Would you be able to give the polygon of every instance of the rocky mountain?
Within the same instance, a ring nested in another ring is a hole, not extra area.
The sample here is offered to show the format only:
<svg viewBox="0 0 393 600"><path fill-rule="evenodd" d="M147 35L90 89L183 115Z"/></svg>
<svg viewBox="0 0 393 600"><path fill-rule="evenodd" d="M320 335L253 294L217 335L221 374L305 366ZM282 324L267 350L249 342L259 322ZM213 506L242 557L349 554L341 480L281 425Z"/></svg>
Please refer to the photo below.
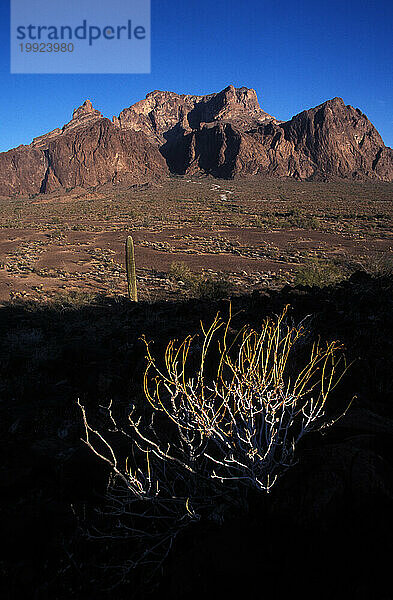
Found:
<svg viewBox="0 0 393 600"><path fill-rule="evenodd" d="M42 193L79 186L83 187L100 186L108 183L130 185L149 182L168 174L168 168L157 144L152 144L143 132L119 128L93 108L90 101L86 100L83 105L75 110L71 121L62 127L34 139L30 145L22 146L0 154L0 194L5 195Z"/></svg>
<svg viewBox="0 0 393 600"><path fill-rule="evenodd" d="M30 145L16 148L0 155L0 195L42 193L64 188L98 186L110 183L128 185L153 181L172 173L183 174L209 174L215 177L230 178L249 175L296 178L301 180L342 178L393 181L393 150L385 146L381 137L373 125L359 109L346 105L341 98L335 98L299 114L286 122L278 120L261 109L254 89L228 87L221 92L204 96L184 95L157 90L148 94L145 99L125 109L111 121L103 117L88 100L74 111L71 121L62 127L34 139Z"/></svg>

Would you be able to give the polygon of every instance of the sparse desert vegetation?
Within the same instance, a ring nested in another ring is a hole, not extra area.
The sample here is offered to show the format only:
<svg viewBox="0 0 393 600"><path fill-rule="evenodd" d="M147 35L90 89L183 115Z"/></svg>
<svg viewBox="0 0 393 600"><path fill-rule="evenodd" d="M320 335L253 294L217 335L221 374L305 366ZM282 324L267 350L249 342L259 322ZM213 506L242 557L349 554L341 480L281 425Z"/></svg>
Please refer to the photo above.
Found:
<svg viewBox="0 0 393 600"><path fill-rule="evenodd" d="M177 298L182 291L170 273L172 262L184 263L195 277L193 285L189 285L188 293L198 295L218 280L217 292L223 295L293 284L309 266L319 264L325 272L327 263L344 277L361 268L367 270L375 267L379 261L389 262L392 250L392 184L351 182L327 183L245 179L217 183L210 178L190 179L175 176L162 184L100 191L70 190L67 194L37 196L30 199L2 199L0 210L0 299L7 300L12 297L48 300L55 294L86 290L116 296L126 294L124 240L131 233L135 243L139 299L153 300Z"/></svg>

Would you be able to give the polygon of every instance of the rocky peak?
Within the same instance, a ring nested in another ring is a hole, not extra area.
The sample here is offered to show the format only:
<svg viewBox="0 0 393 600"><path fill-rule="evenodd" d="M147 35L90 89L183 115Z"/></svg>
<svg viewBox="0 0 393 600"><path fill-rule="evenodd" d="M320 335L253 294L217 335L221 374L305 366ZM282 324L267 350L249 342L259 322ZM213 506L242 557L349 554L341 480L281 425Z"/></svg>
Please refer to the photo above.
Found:
<svg viewBox="0 0 393 600"><path fill-rule="evenodd" d="M238 105L245 109L255 112L261 111L255 89L243 87L239 88L236 88L232 85L229 86L217 94L214 95L217 99L222 102L222 106L234 106Z"/></svg>
<svg viewBox="0 0 393 600"><path fill-rule="evenodd" d="M91 113L98 112L93 108L92 103L90 99L86 99L84 103L73 111L73 119L77 118L80 116Z"/></svg>
<svg viewBox="0 0 393 600"><path fill-rule="evenodd" d="M92 123L98 119L103 118L102 114L97 110L93 108L91 101L88 98L81 106L77 108L73 111L73 115L71 121L66 124L63 128L63 132L67 131L81 125L85 126L90 123Z"/></svg>
<svg viewBox="0 0 393 600"><path fill-rule="evenodd" d="M52 141L64 133L67 133L77 127L85 126L93 123L99 119L103 118L101 113L97 110L93 108L91 101L88 98L81 106L75 109L71 120L61 128L57 128L46 134L37 137L33 139L31 146L35 148L40 148L44 149Z"/></svg>
<svg viewBox="0 0 393 600"><path fill-rule="evenodd" d="M145 99L123 110L118 117L113 117L113 123L120 128L146 132L150 139L164 143L168 138L167 134L172 138L174 134L198 128L204 123L211 123L219 121L230 121L242 128L250 128L259 123L270 121L279 122L260 108L255 90L244 87L238 88L231 85L220 92L206 95L180 95L172 92L156 90L147 94Z"/></svg>
<svg viewBox="0 0 393 600"><path fill-rule="evenodd" d="M258 100L255 90L244 87L235 88L232 84L218 93L202 97L199 103L196 104L194 113L191 117L190 125L195 128L195 116L201 122L207 123L221 121L230 121L235 125L242 128L252 127L259 123L269 120L277 121L276 119L261 109Z"/></svg>
<svg viewBox="0 0 393 600"><path fill-rule="evenodd" d="M344 100L340 97L335 97L326 101L321 105L319 106L324 106L334 108L345 108L346 106Z"/></svg>
<svg viewBox="0 0 393 600"><path fill-rule="evenodd" d="M300 131L303 138L307 136L311 143L310 133L314 146L323 143L326 144L332 140L339 145L348 147L353 146L355 150L366 146L376 152L379 148L384 146L381 136L366 116L360 110L345 104L342 98L335 97L315 107L302 112L283 125L288 135L293 138L294 131L298 139Z"/></svg>

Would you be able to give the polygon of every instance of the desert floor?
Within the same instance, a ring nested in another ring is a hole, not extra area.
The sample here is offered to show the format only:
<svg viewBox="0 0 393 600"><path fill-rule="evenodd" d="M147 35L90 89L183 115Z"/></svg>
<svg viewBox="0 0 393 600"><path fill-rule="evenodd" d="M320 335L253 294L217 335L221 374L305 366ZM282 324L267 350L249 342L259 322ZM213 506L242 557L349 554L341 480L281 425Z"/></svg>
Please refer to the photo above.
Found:
<svg viewBox="0 0 393 600"><path fill-rule="evenodd" d="M346 276L358 268L373 271L391 259L393 239L393 188L392 184L351 182L339 183L317 183L250 179L225 182L209 179L174 178L152 186L97 191L71 190L66 193L15 199L0 199L0 302L20 297L38 300L84 294L124 295L126 291L124 244L127 235L134 236L139 296L141 300L174 299L192 294L181 274L189 271L214 280L224 278L233 294L269 287L281 287L287 283L308 283L297 276L300 266L322 263L334 278ZM180 270L173 267L173 263L180 263Z"/></svg>

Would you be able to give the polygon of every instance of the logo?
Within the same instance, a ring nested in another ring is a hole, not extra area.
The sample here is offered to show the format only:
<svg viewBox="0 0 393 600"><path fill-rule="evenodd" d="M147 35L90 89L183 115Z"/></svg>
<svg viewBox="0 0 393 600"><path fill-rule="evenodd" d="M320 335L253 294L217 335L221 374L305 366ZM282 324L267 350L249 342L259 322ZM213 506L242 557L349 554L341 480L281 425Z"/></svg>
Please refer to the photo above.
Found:
<svg viewBox="0 0 393 600"><path fill-rule="evenodd" d="M66 3L55 0L11 0L11 73L150 73L150 0L114 0L101 2L97 8L97 0L70 0Z"/></svg>

